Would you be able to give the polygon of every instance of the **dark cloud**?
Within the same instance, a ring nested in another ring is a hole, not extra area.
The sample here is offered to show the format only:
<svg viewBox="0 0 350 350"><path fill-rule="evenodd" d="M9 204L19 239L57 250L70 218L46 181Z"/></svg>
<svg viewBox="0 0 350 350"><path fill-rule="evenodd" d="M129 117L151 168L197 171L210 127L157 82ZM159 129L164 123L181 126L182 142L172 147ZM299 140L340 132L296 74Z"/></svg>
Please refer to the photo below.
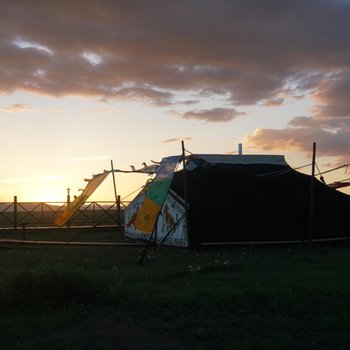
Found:
<svg viewBox="0 0 350 350"><path fill-rule="evenodd" d="M197 110L189 111L185 113L181 114L177 114L182 118L187 119L193 119L206 121L211 122L226 122L231 120L238 116L243 115L246 113L236 111L235 109L231 108L213 108L215 109L201 110Z"/></svg>
<svg viewBox="0 0 350 350"><path fill-rule="evenodd" d="M313 109L313 113L319 118L335 118L350 117L350 68L349 71L334 75L330 77L322 83L319 89L315 93L313 97L317 104Z"/></svg>
<svg viewBox="0 0 350 350"><path fill-rule="evenodd" d="M334 131L321 128L310 127L296 128L289 127L284 129L258 129L251 135L247 136L245 142L254 147L264 150L272 151L273 150L295 150L309 153L312 149L312 143L317 142L317 152L318 156L349 157L350 141L350 129L346 130L338 130Z"/></svg>
<svg viewBox="0 0 350 350"><path fill-rule="evenodd" d="M194 105L200 102L199 100L186 100L184 101L177 101L177 104L180 104L188 106L193 105Z"/></svg>
<svg viewBox="0 0 350 350"><path fill-rule="evenodd" d="M268 100L263 104L268 107L272 107L281 106L283 104L284 100L283 98L275 98Z"/></svg>
<svg viewBox="0 0 350 350"><path fill-rule="evenodd" d="M287 124L291 127L298 128L305 128L326 129L334 131L338 130L336 129L341 129L345 131L350 129L350 117L344 118L325 118L305 117L295 117Z"/></svg>
<svg viewBox="0 0 350 350"><path fill-rule="evenodd" d="M1 76L0 91L5 92L21 89L54 95L75 94L99 95L109 97L119 96L115 90L120 90L124 84L131 82L139 88L166 93L180 91L204 91L223 94L236 104L252 104L265 100L273 101L283 88L287 86L304 90L310 83L310 76L344 71L349 68L350 49L348 42L350 31L350 5L348 1L321 0L297 1L261 0L175 1L169 0L121 1L61 1L53 3L41 0L26 2L18 0L3 0L0 14ZM36 45L19 48L19 42L31 43ZM125 96L139 98L141 93L129 93ZM159 94L160 104L164 104L164 96Z"/></svg>
<svg viewBox="0 0 350 350"><path fill-rule="evenodd" d="M295 117L284 130L260 129L246 138L248 143L258 148L273 150L293 149L308 152L313 141L317 141L319 154L345 156L350 155L350 2L345 0L310 0L306 1L284 0L192 0L147 0L45 1L2 0L0 15L0 95L19 90L52 96L75 95L93 96L102 101L132 99L158 106L181 105L193 109L176 116L184 118L214 122L226 122L244 114L233 107L248 105L279 106L307 95L311 96L315 104L311 111L311 117ZM200 97L220 97L212 100L218 108L198 109L192 107ZM163 142L178 142L176 137Z"/></svg>
<svg viewBox="0 0 350 350"><path fill-rule="evenodd" d="M305 152L310 151L310 144L314 141L318 142L318 155L333 156L342 159L350 158L350 73L346 72L342 74L334 74L329 76L324 79L318 88L314 90L313 98L317 104L311 110L313 117L296 117L291 120L287 128L277 130L269 129L259 129L253 134L247 137L249 144L255 147L272 150L279 150L294 149Z"/></svg>
<svg viewBox="0 0 350 350"><path fill-rule="evenodd" d="M131 87L129 88L123 88L116 90L115 95L117 98L132 99L152 104L159 106L165 106L171 104L171 99L173 98L173 94L169 92L161 91L156 90L149 87Z"/></svg>

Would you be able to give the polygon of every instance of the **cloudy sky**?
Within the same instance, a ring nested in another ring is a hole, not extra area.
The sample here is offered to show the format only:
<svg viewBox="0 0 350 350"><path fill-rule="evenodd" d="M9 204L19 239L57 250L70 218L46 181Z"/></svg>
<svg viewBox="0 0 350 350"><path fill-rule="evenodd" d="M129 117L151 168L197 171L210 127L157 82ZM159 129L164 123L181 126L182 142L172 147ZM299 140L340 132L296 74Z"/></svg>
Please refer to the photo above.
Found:
<svg viewBox="0 0 350 350"><path fill-rule="evenodd" d="M180 140L184 140L188 150L194 153L234 153L241 141L245 153L284 154L292 167L309 163L313 140L317 143L317 163L322 170L350 161L350 0L214 0L146 0L46 1L2 0L0 15L0 115L1 145L0 201L10 201L15 194L22 200L64 200L67 186L75 193L84 185L83 179L110 167L110 159L116 168L125 169L181 152ZM144 182L145 178L117 175L118 192L124 196ZM99 199L113 199L111 179L99 195Z"/></svg>

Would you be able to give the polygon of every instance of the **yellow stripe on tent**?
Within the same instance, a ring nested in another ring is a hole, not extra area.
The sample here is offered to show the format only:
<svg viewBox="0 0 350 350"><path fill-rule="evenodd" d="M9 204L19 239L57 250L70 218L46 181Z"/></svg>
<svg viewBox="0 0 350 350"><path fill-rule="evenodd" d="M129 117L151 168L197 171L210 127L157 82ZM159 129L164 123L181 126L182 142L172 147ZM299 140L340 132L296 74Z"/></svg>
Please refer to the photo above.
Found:
<svg viewBox="0 0 350 350"><path fill-rule="evenodd" d="M137 215L135 222L135 228L140 231L144 233L148 233L150 234L152 233L156 223L157 217L160 211L161 207L154 202L150 199L149 198L145 198L145 200Z"/></svg>

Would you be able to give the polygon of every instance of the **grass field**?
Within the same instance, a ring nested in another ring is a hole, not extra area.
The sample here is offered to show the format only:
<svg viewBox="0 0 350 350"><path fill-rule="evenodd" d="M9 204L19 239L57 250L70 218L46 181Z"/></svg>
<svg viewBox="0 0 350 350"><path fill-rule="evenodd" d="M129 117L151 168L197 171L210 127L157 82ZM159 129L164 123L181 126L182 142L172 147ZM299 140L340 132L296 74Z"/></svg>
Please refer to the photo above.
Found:
<svg viewBox="0 0 350 350"><path fill-rule="evenodd" d="M99 227L97 228L68 228L28 229L8 229L0 230L0 239L18 240L39 241L41 240L46 241L75 242L79 241L84 242L111 242L109 243L125 242L122 238L122 228L112 227Z"/></svg>
<svg viewBox="0 0 350 350"><path fill-rule="evenodd" d="M212 248L194 252L162 248L153 255L147 256L142 267L137 264L141 251L141 247L25 247L1 246L0 253L0 349L348 349L350 345L350 246L345 242L336 245L242 246L227 248ZM115 231L78 231L55 233L60 240L120 241L120 235ZM32 238L44 239L49 233L31 231ZM0 237L11 234L0 232Z"/></svg>

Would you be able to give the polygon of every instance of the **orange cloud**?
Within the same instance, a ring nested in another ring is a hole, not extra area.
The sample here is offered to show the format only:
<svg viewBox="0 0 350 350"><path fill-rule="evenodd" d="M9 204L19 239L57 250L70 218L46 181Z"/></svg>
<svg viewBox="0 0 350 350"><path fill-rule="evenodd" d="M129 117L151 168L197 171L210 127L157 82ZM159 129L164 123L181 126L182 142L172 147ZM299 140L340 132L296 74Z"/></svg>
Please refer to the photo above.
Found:
<svg viewBox="0 0 350 350"><path fill-rule="evenodd" d="M212 108L214 109L202 110L196 110L185 112L187 113L179 114L181 118L188 119L193 119L212 122L226 122L233 119L238 116L245 115L245 113L236 111L234 108Z"/></svg>
<svg viewBox="0 0 350 350"><path fill-rule="evenodd" d="M173 138L164 140L163 143L176 143L182 141L190 141L194 140L190 137L186 137L184 138Z"/></svg>
<svg viewBox="0 0 350 350"><path fill-rule="evenodd" d="M18 104L15 104L3 107L0 107L0 112L10 113L27 112L31 112L35 110L28 104L16 103Z"/></svg>
<svg viewBox="0 0 350 350"><path fill-rule="evenodd" d="M350 157L350 129L345 131L340 130L336 131L330 131L320 128L296 128L288 127L283 129L258 129L252 134L247 136L244 141L247 145L264 150L272 151L273 150L281 151L286 150L295 150L309 153L313 142L317 142L317 151L320 156Z"/></svg>

